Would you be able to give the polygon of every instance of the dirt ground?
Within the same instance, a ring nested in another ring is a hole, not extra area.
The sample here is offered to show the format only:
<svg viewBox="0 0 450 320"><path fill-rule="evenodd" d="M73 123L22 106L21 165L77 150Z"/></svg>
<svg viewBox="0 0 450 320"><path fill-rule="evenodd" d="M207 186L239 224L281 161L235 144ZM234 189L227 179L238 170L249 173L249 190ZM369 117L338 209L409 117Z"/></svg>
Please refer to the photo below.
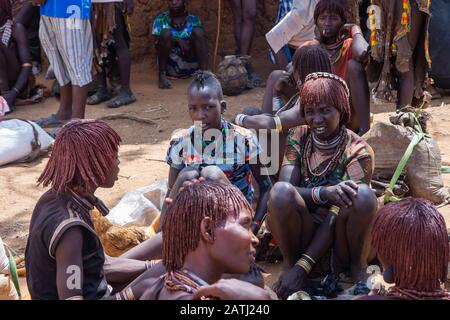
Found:
<svg viewBox="0 0 450 320"><path fill-rule="evenodd" d="M103 105L87 107L86 117L94 118L111 114L125 112L147 118L156 119L157 125L142 124L129 120L113 120L108 122L119 132L123 140L120 150L121 170L119 179L113 189L98 190L97 194L111 209L125 193L167 177L168 167L164 162L168 141L173 130L190 126L186 110L186 88L189 80L175 80L173 89L164 91L157 88L157 76L148 61L133 66L132 86L138 100L135 104L114 110ZM45 190L36 186L36 181L48 159L47 155L30 164L5 166L0 168L0 235L5 243L12 247L19 254L23 254L26 244L30 218L34 205ZM450 114L448 110L450 103L450 96L433 102L435 107L429 109L432 116L431 123L431 133L438 143L442 153L443 165L450 166ZM265 89L254 89L236 97L227 97L228 109L226 117L236 114L246 106L260 106ZM48 115L56 111L58 104L57 99L51 98L42 103L18 108L10 117L29 119L34 119ZM372 105L375 121L385 120L394 109L394 105ZM271 70L271 66L266 64L263 54L257 61L255 65L263 76L267 76ZM447 225L450 227L450 206L440 209L446 219ZM272 273L271 282L279 267L274 265L265 265L266 271ZM444 175L445 184L450 186L450 175Z"/></svg>

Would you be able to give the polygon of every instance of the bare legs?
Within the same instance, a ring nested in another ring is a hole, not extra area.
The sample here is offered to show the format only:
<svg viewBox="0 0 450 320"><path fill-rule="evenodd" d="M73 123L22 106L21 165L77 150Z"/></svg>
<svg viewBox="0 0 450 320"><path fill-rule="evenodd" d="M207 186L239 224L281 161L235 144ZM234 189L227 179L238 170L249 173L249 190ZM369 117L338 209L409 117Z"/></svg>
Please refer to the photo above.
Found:
<svg viewBox="0 0 450 320"><path fill-rule="evenodd" d="M425 19L425 14L419 11L416 5L413 5L411 9L411 30L407 35L407 39L410 47L412 51L412 55L409 61L409 67L408 71L400 72L397 69L399 79L399 83L397 109L400 109L408 105L412 104L414 93L415 79L414 79L416 63L412 63L416 60L413 58L417 55L421 55L417 52L420 50L426 50L422 47L417 47L420 36L423 31Z"/></svg>
<svg viewBox="0 0 450 320"><path fill-rule="evenodd" d="M268 213L267 222L273 236L276 240L284 259L283 266L284 271L290 269L306 250L311 241L315 231L315 227L310 213L303 199L294 187L289 182L277 182L273 187L270 193L268 204Z"/></svg>
<svg viewBox="0 0 450 320"><path fill-rule="evenodd" d="M230 0L233 13L234 23L234 34L236 45L236 54L241 55L250 55L252 45L255 32L256 12L256 0ZM251 63L247 63L246 68L253 86L262 86L264 83L255 72Z"/></svg>
<svg viewBox="0 0 450 320"><path fill-rule="evenodd" d="M118 63L119 67L121 88L120 89L120 93L131 95L129 94L133 94L130 88L131 63L131 59L125 33L126 32L126 28L123 13L116 7L115 17L116 23L116 29L114 30L115 48L118 59Z"/></svg>
<svg viewBox="0 0 450 320"><path fill-rule="evenodd" d="M366 73L363 65L355 60L352 59L348 61L347 70L347 78L346 80L349 86L351 99L352 116L350 123L350 129L354 131L359 131L360 136L365 133L370 129L370 103L369 90Z"/></svg>
<svg viewBox="0 0 450 320"><path fill-rule="evenodd" d="M191 38L188 40L173 39L170 29L163 29L158 37L156 47L158 59L159 75L159 88L163 89L167 89L171 88L171 83L168 79L166 74L167 70L168 58L172 47L177 44L182 48L184 54L191 56L195 56L199 64L200 70L208 70L208 52L206 38L203 28L195 28L192 32Z"/></svg>
<svg viewBox="0 0 450 320"><path fill-rule="evenodd" d="M18 78L21 70L20 63L15 54L11 52L11 50L5 47L3 43L0 43L0 94L3 94L8 91L12 89Z"/></svg>
<svg viewBox="0 0 450 320"><path fill-rule="evenodd" d="M336 218L334 251L336 260L337 271L341 271L348 270L349 265L353 281L361 281L366 280L367 276L366 271L370 248L369 238L371 225L377 209L377 203L376 198L372 190L366 185L360 185L358 189L356 200L351 208L341 210L341 214Z"/></svg>
<svg viewBox="0 0 450 320"><path fill-rule="evenodd" d="M256 17L256 0L231 0L231 7L233 12L234 22L234 33L236 45L236 53L240 55L249 55L251 47L253 41L255 25Z"/></svg>
<svg viewBox="0 0 450 320"><path fill-rule="evenodd" d="M202 28L195 28L192 33L191 39L193 46L193 50L196 57L198 61L200 70L207 70L208 68L208 51L205 32Z"/></svg>
<svg viewBox="0 0 450 320"><path fill-rule="evenodd" d="M346 209L342 209L337 219L330 213L318 228L313 222L312 216L300 194L289 182L277 182L270 193L268 208L269 214L267 220L271 231L281 250L284 260L284 270L290 269L300 257L302 253L306 252L317 260L330 248L334 239L334 251L339 271L350 269L352 277L355 281L364 280L366 276L365 271L369 250L367 241L372 220L376 210L376 197L367 185L359 185L358 193L352 207Z"/></svg>

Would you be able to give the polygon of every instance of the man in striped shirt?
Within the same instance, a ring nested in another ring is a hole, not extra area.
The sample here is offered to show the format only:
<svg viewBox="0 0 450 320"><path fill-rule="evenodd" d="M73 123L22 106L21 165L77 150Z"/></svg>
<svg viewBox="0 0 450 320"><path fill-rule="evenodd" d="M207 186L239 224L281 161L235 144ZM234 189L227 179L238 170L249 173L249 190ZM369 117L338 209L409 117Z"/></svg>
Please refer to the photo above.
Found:
<svg viewBox="0 0 450 320"><path fill-rule="evenodd" d="M61 88L59 92L61 96L59 110L47 118L40 119L36 122L43 127L51 127L60 126L72 118L85 118L85 108L88 90L87 85L92 81L93 39L90 22L91 0L32 0L34 4L40 5L41 18L39 34L42 47L46 54L53 69L56 78Z"/></svg>

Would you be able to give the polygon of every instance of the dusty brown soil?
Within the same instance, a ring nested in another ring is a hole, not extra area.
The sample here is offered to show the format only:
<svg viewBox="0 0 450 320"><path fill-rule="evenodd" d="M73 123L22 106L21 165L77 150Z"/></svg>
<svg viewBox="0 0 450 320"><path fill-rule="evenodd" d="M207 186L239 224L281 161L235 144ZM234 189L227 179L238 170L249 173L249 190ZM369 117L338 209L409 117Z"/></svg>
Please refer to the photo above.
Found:
<svg viewBox="0 0 450 320"><path fill-rule="evenodd" d="M176 80L172 90L161 90L157 88L155 72L147 63L140 63L133 66L132 84L138 100L135 104L116 110L112 110L103 105L87 107L87 117L93 118L115 113L125 112L147 118L158 119L156 125L141 124L130 120L113 120L108 122L119 132L123 140L120 150L121 170L119 179L113 189L98 190L98 196L104 200L109 207L113 207L125 193L167 177L168 167L164 162L165 154L169 139L173 130L190 126L186 111L186 87L189 80ZM22 254L25 248L31 213L36 202L46 190L36 186L36 181L48 159L47 155L30 164L22 165L9 165L0 168L0 235L5 243L11 246L18 254ZM450 96L433 103L439 107L429 108L432 117L430 130L442 150L443 165L450 166L450 113L448 112ZM260 106L265 89L253 89L239 96L227 98L229 108L226 116L228 117L240 111L247 105ZM33 119L45 116L56 111L58 104L57 99L51 98L43 103L31 106L19 107L10 117ZM375 115L375 121L385 120L394 109L392 105L372 106L372 111ZM263 76L267 76L271 69L266 63L262 54L256 62L256 66ZM267 279L269 284L273 282L280 269L279 265L264 264L265 270L273 275ZM439 210L444 214L448 226L450 226L450 205ZM450 186L450 175L444 175L445 184Z"/></svg>

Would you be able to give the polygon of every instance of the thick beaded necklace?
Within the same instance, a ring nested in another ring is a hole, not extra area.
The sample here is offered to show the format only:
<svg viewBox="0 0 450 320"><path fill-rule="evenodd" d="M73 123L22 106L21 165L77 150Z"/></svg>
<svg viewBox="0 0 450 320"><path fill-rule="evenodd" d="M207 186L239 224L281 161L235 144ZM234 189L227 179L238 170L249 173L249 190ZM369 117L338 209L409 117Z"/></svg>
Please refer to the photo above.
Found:
<svg viewBox="0 0 450 320"><path fill-rule="evenodd" d="M328 171L333 170L337 166L342 155L344 153L348 138L347 132L345 126L342 126L339 133L337 137L333 139L328 143L334 147L328 147L327 143L319 140L317 141L317 137L313 137L314 133L310 133L307 138L305 148L303 155L303 162L306 166L307 171L308 175L311 175L315 177L320 178L325 175ZM314 169L311 168L310 159L313 153L313 145L319 150L331 150L334 148L335 152L324 169L318 172ZM319 146L315 142L319 142ZM327 145L325 149L323 145Z"/></svg>

